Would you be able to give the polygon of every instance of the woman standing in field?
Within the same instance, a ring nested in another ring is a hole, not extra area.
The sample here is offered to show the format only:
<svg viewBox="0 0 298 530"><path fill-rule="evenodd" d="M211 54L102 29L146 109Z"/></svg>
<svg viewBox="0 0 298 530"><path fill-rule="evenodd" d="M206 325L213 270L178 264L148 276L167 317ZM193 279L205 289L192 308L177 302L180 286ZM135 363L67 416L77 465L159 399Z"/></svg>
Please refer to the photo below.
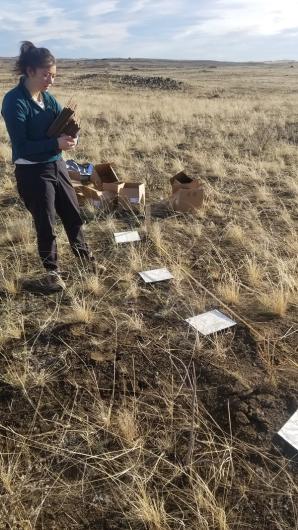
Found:
<svg viewBox="0 0 298 530"><path fill-rule="evenodd" d="M65 161L62 157L62 152L75 148L78 138L65 135L55 138L48 138L45 133L62 109L55 97L47 91L54 82L56 71L56 59L47 48L35 47L30 41L23 41L14 71L20 75L19 83L4 96L1 110L12 145L12 161L15 165L15 175L18 192L26 207L32 215L36 230L38 250L42 263L47 272L46 277L36 282L50 291L60 290L66 287L61 275L58 264L56 237L54 232L55 214L57 213L61 219L74 255L84 264L90 264L92 272L96 273L96 262L84 238L82 227L83 223L76 194L69 177Z"/></svg>

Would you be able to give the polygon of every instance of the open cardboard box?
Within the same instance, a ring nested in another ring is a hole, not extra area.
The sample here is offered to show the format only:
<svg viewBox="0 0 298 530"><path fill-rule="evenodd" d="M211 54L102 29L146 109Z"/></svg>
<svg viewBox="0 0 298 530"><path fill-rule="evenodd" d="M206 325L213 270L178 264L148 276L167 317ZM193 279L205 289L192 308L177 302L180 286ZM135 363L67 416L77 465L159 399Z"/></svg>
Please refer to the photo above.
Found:
<svg viewBox="0 0 298 530"><path fill-rule="evenodd" d="M125 182L123 186L120 187L119 192L118 200L118 204L121 209L137 211L139 212L144 210L145 206L145 184L138 182Z"/></svg>
<svg viewBox="0 0 298 530"><path fill-rule="evenodd" d="M119 179L113 167L112 163L103 163L94 165L94 170L91 176L91 181L99 190L103 190L103 183L111 183L118 182Z"/></svg>
<svg viewBox="0 0 298 530"><path fill-rule="evenodd" d="M105 209L110 211L114 209L116 206L117 202L117 198L116 194L113 193L108 191L100 191L99 189L99 194L97 199L92 200L93 203L96 208Z"/></svg>
<svg viewBox="0 0 298 530"><path fill-rule="evenodd" d="M120 190L124 187L125 183L123 182L116 181L114 182L102 182L102 190L114 193L118 196L120 192Z"/></svg>
<svg viewBox="0 0 298 530"><path fill-rule="evenodd" d="M85 185L81 183L79 183L75 181L76 182L72 182L74 188L76 192L80 192L83 193L86 198L96 199L99 195L100 194L99 190L96 189L93 184L87 184Z"/></svg>
<svg viewBox="0 0 298 530"><path fill-rule="evenodd" d="M90 184L86 185L73 181L72 183L77 195L79 204L81 206L87 203L87 202L91 202L95 206L99 208L102 207L108 207L112 208L116 203L117 195L112 192L99 190L95 188L94 184Z"/></svg>
<svg viewBox="0 0 298 530"><path fill-rule="evenodd" d="M202 182L198 180L188 176L185 172L181 171L169 180L172 187L172 195L169 200L169 204L175 211L182 212L191 212L201 208L203 201L204 192L203 191L203 186Z"/></svg>
<svg viewBox="0 0 298 530"><path fill-rule="evenodd" d="M83 183L89 183L91 179L91 175L96 173L93 165L88 162L84 164L79 163L72 159L66 161L67 170L70 178L73 180ZM91 174L89 173L92 172Z"/></svg>
<svg viewBox="0 0 298 530"><path fill-rule="evenodd" d="M93 169L93 173L89 176L91 177L82 175L79 171L68 169L68 173L70 178L72 181L76 181L80 183L84 183L84 182L88 183L92 183L98 188L96 189L100 189L101 185L101 182L98 176L96 171Z"/></svg>

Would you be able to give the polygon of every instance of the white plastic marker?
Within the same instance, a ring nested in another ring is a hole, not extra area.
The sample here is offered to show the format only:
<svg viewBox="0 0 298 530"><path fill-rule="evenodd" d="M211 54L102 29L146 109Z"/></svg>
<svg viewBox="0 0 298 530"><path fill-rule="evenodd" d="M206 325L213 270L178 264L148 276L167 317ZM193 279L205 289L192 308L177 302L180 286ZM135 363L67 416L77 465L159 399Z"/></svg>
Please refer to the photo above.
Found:
<svg viewBox="0 0 298 530"><path fill-rule="evenodd" d="M297 450L298 450L298 408L297 410L284 425L278 432L279 435Z"/></svg>
<svg viewBox="0 0 298 530"><path fill-rule="evenodd" d="M159 269L149 270L147 271L139 272L139 274L143 279L146 283L149 283L162 281L171 279L174 276L165 268L161 268Z"/></svg>
<svg viewBox="0 0 298 530"><path fill-rule="evenodd" d="M114 235L116 243L124 243L136 241L140 241L140 237L138 232L136 231L126 231L124 232L114 233Z"/></svg>
<svg viewBox="0 0 298 530"><path fill-rule="evenodd" d="M237 324L232 320L221 312L217 310L212 310L197 316L191 317L186 320L189 324L205 336L212 333L228 328Z"/></svg>

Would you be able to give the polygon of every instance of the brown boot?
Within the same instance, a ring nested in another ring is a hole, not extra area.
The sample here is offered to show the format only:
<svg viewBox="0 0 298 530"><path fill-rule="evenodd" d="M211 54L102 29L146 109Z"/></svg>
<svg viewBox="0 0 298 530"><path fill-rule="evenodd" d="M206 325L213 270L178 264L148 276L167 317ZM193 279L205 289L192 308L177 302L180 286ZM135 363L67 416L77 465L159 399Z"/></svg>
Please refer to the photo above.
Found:
<svg viewBox="0 0 298 530"><path fill-rule="evenodd" d="M86 271L92 274L97 275L100 273L104 272L107 270L105 266L101 264L98 263L95 257L92 252L91 252L88 258L84 258L83 262L83 266Z"/></svg>
<svg viewBox="0 0 298 530"><path fill-rule="evenodd" d="M34 292L50 293L65 290L66 286L65 282L57 271L47 271L46 276L40 279L31 279L23 281L22 285L24 289Z"/></svg>
<svg viewBox="0 0 298 530"><path fill-rule="evenodd" d="M49 286L49 290L57 291L66 289L66 285L59 272L55 271L49 271L46 278L45 283Z"/></svg>

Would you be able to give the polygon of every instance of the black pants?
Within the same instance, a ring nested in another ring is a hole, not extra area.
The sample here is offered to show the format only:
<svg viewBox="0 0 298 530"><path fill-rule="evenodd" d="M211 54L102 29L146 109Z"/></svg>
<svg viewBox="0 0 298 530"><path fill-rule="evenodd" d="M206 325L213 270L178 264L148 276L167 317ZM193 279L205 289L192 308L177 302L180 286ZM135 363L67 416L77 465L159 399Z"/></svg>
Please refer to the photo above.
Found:
<svg viewBox="0 0 298 530"><path fill-rule="evenodd" d="M84 262L94 259L84 238L82 227L83 223L76 194L71 182L64 159L60 159L56 161L34 164L15 164L15 177L19 194L34 220L37 235L38 253L46 270L59 270L58 262L56 238L54 230L56 212L60 217L67 235L71 248L75 256Z"/></svg>

